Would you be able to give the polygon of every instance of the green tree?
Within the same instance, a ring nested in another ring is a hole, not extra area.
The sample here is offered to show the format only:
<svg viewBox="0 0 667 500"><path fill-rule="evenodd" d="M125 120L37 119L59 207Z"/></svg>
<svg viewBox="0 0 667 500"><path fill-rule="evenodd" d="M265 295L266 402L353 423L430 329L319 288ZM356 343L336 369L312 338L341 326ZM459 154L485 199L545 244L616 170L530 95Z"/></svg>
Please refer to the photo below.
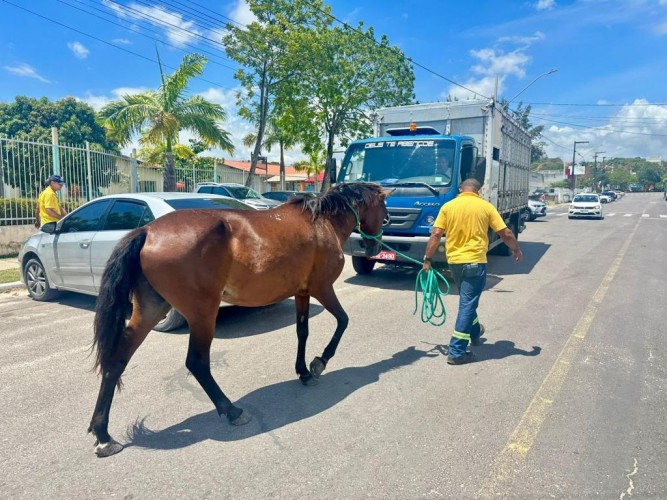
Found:
<svg viewBox="0 0 667 500"><path fill-rule="evenodd" d="M619 169L611 172L606 172L605 177L605 185L610 184L608 185L617 186L623 190L628 190L628 186L633 183L637 183L637 177L633 173L626 170Z"/></svg>
<svg viewBox="0 0 667 500"><path fill-rule="evenodd" d="M227 56L239 63L243 67L236 72L235 77L241 84L243 91L238 93L239 114L257 127L257 131L254 135L255 142L251 155L251 166L246 185L250 186L265 139L264 136L274 108L274 100L280 89L287 82L296 78L304 61L298 61L294 56L294 34L314 26L322 26L329 22L328 14L330 9L319 0L248 0L248 5L256 17L256 21L243 28L227 24L228 33L222 38Z"/></svg>
<svg viewBox="0 0 667 500"><path fill-rule="evenodd" d="M93 149L101 149L114 152L118 151L117 145L107 140L104 128L92 107L71 97L52 102L45 97L37 99L18 95L13 103L0 103L0 135L13 139L46 143L51 143L51 130L54 126L59 132L59 143L73 145L82 148L87 141ZM32 195L40 190L44 181L53 170L52 156L48 146L33 146L18 142L8 141L3 143L2 162L2 180L8 185L20 189L24 195ZM68 163L60 173L69 179L71 172L66 170L81 166L85 169L85 155L84 151L68 150ZM4 183L0 182L0 197ZM105 177L92 172L95 177Z"/></svg>
<svg viewBox="0 0 667 500"><path fill-rule="evenodd" d="M531 163L535 163L547 158L546 153L546 142L540 141L544 127L543 125L533 126L530 119L530 114L532 107L529 105L524 108L523 102L519 102L516 110L510 110L508 100L504 98L500 100L500 106L507 112L511 114L518 122L529 134L531 138Z"/></svg>
<svg viewBox="0 0 667 500"><path fill-rule="evenodd" d="M335 142L345 147L351 139L372 133L373 121L372 110L382 107L408 104L414 101L414 75L411 62L398 48L390 46L388 39L384 35L376 42L373 28L365 30L361 22L356 29L345 27L324 27L296 33L296 58L303 65L299 77L284 87L279 99L291 103L284 108L295 110L293 114L299 118L297 124L299 137L306 153L326 150L326 162L323 190L328 187Z"/></svg>
<svg viewBox="0 0 667 500"><path fill-rule="evenodd" d="M317 180L318 174L325 170L326 152L327 151L321 150L319 151L311 151L308 155L308 159L295 162L293 166L297 172L303 172L310 176L314 176L314 184L317 191Z"/></svg>
<svg viewBox="0 0 667 500"><path fill-rule="evenodd" d="M173 74L165 75L160 64L161 86L156 90L134 95L126 95L104 107L99 113L111 134L122 146L127 144L138 134L142 144L165 145L164 191L176 191L175 164L173 150L174 145L178 143L178 135L181 130L190 130L208 147L216 146L232 154L234 148L227 132L218 123L225 120L225 112L220 105L208 102L201 96L186 96L188 82L203 73L207 59L199 54L187 54Z"/></svg>

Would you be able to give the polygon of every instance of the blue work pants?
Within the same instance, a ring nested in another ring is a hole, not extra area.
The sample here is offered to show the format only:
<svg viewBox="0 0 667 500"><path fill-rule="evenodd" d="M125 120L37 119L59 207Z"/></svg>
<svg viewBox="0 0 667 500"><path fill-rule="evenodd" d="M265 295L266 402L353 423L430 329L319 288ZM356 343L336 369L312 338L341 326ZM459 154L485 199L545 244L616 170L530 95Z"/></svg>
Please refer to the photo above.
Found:
<svg viewBox="0 0 667 500"><path fill-rule="evenodd" d="M476 341L480 338L480 326L477 314L477 309L481 295L486 283L486 264L476 263L472 264L450 264L449 267L459 291L459 307L454 332L450 341L448 355L453 358L464 356L468 344L471 340Z"/></svg>

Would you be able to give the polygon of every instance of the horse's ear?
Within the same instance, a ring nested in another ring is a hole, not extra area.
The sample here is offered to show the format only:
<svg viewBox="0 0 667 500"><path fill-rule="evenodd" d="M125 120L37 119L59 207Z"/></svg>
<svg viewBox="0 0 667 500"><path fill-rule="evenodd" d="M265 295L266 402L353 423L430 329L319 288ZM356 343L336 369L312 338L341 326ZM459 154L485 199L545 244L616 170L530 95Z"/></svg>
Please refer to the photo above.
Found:
<svg viewBox="0 0 667 500"><path fill-rule="evenodd" d="M392 195L395 190L396 192L396 188L392 188L394 189L383 189L381 195L381 196L383 200Z"/></svg>

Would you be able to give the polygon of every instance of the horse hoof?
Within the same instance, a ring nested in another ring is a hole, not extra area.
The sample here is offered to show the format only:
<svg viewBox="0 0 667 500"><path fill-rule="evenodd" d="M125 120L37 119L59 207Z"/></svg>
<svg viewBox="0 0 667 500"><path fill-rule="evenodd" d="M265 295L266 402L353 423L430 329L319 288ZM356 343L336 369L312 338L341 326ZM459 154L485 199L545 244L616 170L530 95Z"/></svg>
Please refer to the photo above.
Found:
<svg viewBox="0 0 667 500"><path fill-rule="evenodd" d="M103 458L111 456L118 453L123 450L124 447L113 439L111 439L108 443L100 444L98 443L95 448L95 453L99 458Z"/></svg>
<svg viewBox="0 0 667 500"><path fill-rule="evenodd" d="M315 357L310 364L310 371L312 376L316 379L318 379L324 370L326 366L323 360L319 357Z"/></svg>
<svg viewBox="0 0 667 500"><path fill-rule="evenodd" d="M312 373L307 374L309 375L304 376L300 376L299 378L303 385L308 386L313 386L317 384L318 380L314 377Z"/></svg>
<svg viewBox="0 0 667 500"><path fill-rule="evenodd" d="M233 419L229 420L231 424L235 426L239 426L244 425L248 423L252 420L252 418L246 411L242 411L242 413L237 417Z"/></svg>

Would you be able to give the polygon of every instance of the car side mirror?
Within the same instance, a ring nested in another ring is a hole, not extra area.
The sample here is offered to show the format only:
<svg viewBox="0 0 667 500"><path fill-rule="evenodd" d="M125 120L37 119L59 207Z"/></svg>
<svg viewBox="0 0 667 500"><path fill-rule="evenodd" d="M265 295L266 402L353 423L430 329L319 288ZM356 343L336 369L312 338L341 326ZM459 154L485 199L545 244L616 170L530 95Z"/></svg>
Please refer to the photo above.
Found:
<svg viewBox="0 0 667 500"><path fill-rule="evenodd" d="M44 225L43 227L42 225L41 231L46 233L48 234L52 234L56 233L57 229L57 226L55 225Z"/></svg>

